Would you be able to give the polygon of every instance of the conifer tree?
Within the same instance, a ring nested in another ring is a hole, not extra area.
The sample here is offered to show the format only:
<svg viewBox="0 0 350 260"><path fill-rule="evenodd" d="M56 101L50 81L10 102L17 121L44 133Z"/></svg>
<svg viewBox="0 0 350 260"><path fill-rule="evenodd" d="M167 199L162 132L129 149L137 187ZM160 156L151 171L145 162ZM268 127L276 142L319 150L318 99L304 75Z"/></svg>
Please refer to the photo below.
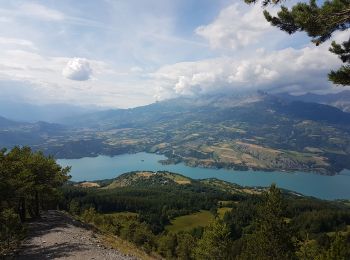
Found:
<svg viewBox="0 0 350 260"><path fill-rule="evenodd" d="M255 221L255 229L252 234L248 235L247 238L246 245L241 256L242 259L273 259L277 260L282 259L295 259L295 246L292 239L292 233L288 225L285 220L284 213L284 209L285 207L281 192L275 185L271 185L269 191L264 194L264 199L263 204L259 205L257 217Z"/></svg>
<svg viewBox="0 0 350 260"><path fill-rule="evenodd" d="M316 0L310 0L310 3L299 2L290 9L284 6L282 6L276 17L272 16L268 11L264 10L264 15L267 21L273 25L290 34L300 31L305 31L308 35L317 46L330 39L335 32L348 30L350 27L350 0L331 0L325 1L320 5L318 5ZM333 41L330 51L338 56L344 64L338 70L329 72L329 80L336 84L346 86L350 85L350 39L340 44ZM280 4L284 0L263 0L262 5L264 6ZM258 0L243 0L248 4L260 2Z"/></svg>
<svg viewBox="0 0 350 260"><path fill-rule="evenodd" d="M322 255L320 259L323 260L346 260L350 259L350 252L349 243L347 240L346 236L341 235L340 233L336 233L336 234L331 244L329 249Z"/></svg>
<svg viewBox="0 0 350 260"><path fill-rule="evenodd" d="M10 152L5 149L0 150L0 244L0 256L6 251L10 250L12 244L17 241L22 234L22 223L28 214L33 217L40 217L40 210L55 206L58 198L58 188L69 179L68 173L70 169L69 167L63 168L51 157L46 157L40 152L34 152L28 147L14 147ZM55 204L48 205L53 202Z"/></svg>
<svg viewBox="0 0 350 260"><path fill-rule="evenodd" d="M187 233L181 233L177 235L177 241L178 243L176 248L176 252L177 256L179 259L188 260L193 259L193 255L192 257L193 251L193 246L197 245L196 244L195 238L191 235Z"/></svg>
<svg viewBox="0 0 350 260"><path fill-rule="evenodd" d="M230 234L229 229L226 224L221 221L217 219L207 228L204 231L202 238L198 242L197 246L195 249L195 253L196 259L211 260L223 260L229 258L229 241L230 243L229 236Z"/></svg>

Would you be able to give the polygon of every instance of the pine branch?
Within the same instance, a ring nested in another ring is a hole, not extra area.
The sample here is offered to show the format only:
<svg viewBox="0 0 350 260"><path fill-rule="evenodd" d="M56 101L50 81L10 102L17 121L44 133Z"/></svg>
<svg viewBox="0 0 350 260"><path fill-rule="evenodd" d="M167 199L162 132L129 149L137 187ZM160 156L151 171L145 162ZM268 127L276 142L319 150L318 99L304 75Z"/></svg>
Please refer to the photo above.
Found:
<svg viewBox="0 0 350 260"><path fill-rule="evenodd" d="M347 66L343 66L337 71L331 71L328 76L330 81L332 81L334 84L346 86L350 85L350 67L349 65Z"/></svg>

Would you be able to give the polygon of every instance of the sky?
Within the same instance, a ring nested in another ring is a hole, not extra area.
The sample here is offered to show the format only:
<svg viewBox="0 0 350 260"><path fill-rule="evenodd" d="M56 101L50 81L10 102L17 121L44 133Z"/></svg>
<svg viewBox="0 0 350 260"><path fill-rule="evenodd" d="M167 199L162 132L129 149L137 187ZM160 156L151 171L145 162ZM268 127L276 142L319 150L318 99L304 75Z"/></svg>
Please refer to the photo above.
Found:
<svg viewBox="0 0 350 260"><path fill-rule="evenodd" d="M25 0L0 0L0 100L12 100L37 104L67 103L76 105L124 108L139 106L168 98L216 93L225 93L260 90L271 92L287 92L299 95L306 92L325 93L341 89L327 81L327 73L341 65L337 57L328 52L330 41L316 48L303 32L290 36L269 25L263 17L261 5L246 6L243 1L233 0L56 0L35 1ZM346 32L335 34L332 40L345 41ZM277 8L271 7L270 12L276 13Z"/></svg>

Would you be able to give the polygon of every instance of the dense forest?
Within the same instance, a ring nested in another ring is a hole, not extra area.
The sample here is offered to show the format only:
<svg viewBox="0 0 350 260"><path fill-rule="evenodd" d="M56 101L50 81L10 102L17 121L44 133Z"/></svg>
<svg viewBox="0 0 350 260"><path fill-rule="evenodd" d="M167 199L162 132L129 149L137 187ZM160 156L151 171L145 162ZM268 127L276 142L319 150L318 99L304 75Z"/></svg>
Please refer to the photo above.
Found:
<svg viewBox="0 0 350 260"><path fill-rule="evenodd" d="M16 147L9 151L5 149L0 151L0 252L0 256L17 246L24 233L24 227L23 223L29 218L36 218L40 217L40 211L56 207L61 192L57 189L69 179L69 168L63 168L51 157L46 157L40 152L32 152L28 146L22 148Z"/></svg>
<svg viewBox="0 0 350 260"><path fill-rule="evenodd" d="M293 194L279 189L273 185L268 189L248 190L241 187L213 179L196 181L177 174L162 172L152 174L141 172L132 172L121 176L114 180L96 182L100 187L88 188L75 184L66 185L63 189L64 199L61 206L77 216L83 221L92 223L103 231L115 235L132 242L150 254L157 253L168 259L350 259L350 231L350 208L346 203L323 201ZM167 227L180 215L190 215L201 210L209 210L215 218L210 224L204 227L199 226L189 230L170 231ZM228 209L223 215L218 214L223 205Z"/></svg>

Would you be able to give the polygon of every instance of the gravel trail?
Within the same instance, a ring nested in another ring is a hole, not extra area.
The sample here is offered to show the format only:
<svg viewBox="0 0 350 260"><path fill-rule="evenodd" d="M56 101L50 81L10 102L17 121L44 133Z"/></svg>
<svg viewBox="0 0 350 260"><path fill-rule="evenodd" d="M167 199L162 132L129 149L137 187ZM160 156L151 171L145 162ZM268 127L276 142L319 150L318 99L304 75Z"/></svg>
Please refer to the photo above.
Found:
<svg viewBox="0 0 350 260"><path fill-rule="evenodd" d="M79 259L83 260L94 259L98 260L121 259L131 260L136 258L124 255L120 252L114 249L105 247L101 242L98 235L83 224L73 219L64 213L57 211L49 211L42 214L42 219L29 223L29 231L28 238L23 243L15 259L25 260L32 259Z"/></svg>

